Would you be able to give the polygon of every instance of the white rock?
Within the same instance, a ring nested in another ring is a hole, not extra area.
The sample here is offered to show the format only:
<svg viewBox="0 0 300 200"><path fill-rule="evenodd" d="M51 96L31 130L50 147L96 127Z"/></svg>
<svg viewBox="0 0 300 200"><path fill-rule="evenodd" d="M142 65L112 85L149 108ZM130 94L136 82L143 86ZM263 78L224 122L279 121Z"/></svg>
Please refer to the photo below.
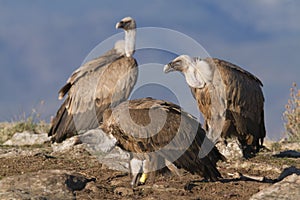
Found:
<svg viewBox="0 0 300 200"><path fill-rule="evenodd" d="M27 145L42 144L50 140L50 138L47 133L42 133L38 134L27 132L23 132L21 133L15 133L12 138L4 143L4 145L8 145L21 146Z"/></svg>
<svg viewBox="0 0 300 200"><path fill-rule="evenodd" d="M82 135L78 136L83 144L84 144L84 148L98 159L100 163L104 164L109 168L115 170L128 171L129 166L128 163L130 157L129 153L124 151L116 145L117 140L112 135L108 135L105 133L100 129L95 129L88 131Z"/></svg>
<svg viewBox="0 0 300 200"><path fill-rule="evenodd" d="M62 152L70 150L74 145L78 144L82 143L81 142L78 136L74 136L74 137L69 138L65 140L61 143L53 143L51 146L53 150L53 152Z"/></svg>
<svg viewBox="0 0 300 200"><path fill-rule="evenodd" d="M125 152L120 148L116 146L116 139L111 135L109 136L100 129L94 129L86 132L80 135L75 136L67 139L61 143L56 143L52 144L53 152L63 152L73 150L77 146L85 149L91 154L96 157L99 162L107 166L108 168L116 170L124 171L128 172L129 164L128 164L130 156L129 152Z"/></svg>
<svg viewBox="0 0 300 200"><path fill-rule="evenodd" d="M83 143L87 144L87 149L91 151L96 151L109 152L115 147L117 140L112 135L108 135L105 133L100 129L92 129L94 130L90 130L83 134L79 136L80 141Z"/></svg>
<svg viewBox="0 0 300 200"><path fill-rule="evenodd" d="M229 138L227 139L226 140L227 145L223 142L218 142L216 145L216 146L222 155L224 155L228 161L237 160L243 158L243 153L239 142L237 138Z"/></svg>
<svg viewBox="0 0 300 200"><path fill-rule="evenodd" d="M295 174L292 174L281 181L269 187L262 190L258 193L253 195L250 199L251 200L279 200L300 199L300 186L299 188L300 182L300 176Z"/></svg>

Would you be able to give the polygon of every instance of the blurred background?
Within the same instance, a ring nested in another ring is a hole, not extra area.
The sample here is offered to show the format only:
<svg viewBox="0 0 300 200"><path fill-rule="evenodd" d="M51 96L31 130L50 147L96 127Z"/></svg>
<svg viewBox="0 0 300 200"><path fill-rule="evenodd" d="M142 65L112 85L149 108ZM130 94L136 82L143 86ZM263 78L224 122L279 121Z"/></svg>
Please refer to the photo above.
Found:
<svg viewBox="0 0 300 200"><path fill-rule="evenodd" d="M138 27L160 27L172 29L188 35L204 47L210 56L224 59L240 66L260 78L264 85L263 89L265 97L265 116L268 138L276 140L282 137L284 130L282 115L289 97L289 90L293 82L300 84L300 69L298 57L300 50L300 1L294 0L262 0L242 1L234 0L222 1L212 0L190 1L169 0L161 1L155 0L147 2L134 0L129 1L63 0L54 0L50 1L42 0L0 0L0 64L1 68L0 79L0 121L15 121L24 113L29 115L33 112L39 112L41 118L49 122L62 102L57 99L59 90L64 84L73 71L80 66L86 57L94 47L114 34L121 32L115 29L115 24L124 17L131 16L137 21ZM139 63L145 63L149 62L166 63L177 55L161 54L149 51L147 55L137 52L136 57ZM198 114L196 103L189 93L188 99L194 107L186 109L194 115ZM187 90L186 83L182 77L179 81L174 74L174 80L182 82L182 90ZM157 92L155 97L164 96L165 92ZM169 100L176 102L173 97ZM140 97L142 93L133 97ZM155 74L148 75L154 78Z"/></svg>

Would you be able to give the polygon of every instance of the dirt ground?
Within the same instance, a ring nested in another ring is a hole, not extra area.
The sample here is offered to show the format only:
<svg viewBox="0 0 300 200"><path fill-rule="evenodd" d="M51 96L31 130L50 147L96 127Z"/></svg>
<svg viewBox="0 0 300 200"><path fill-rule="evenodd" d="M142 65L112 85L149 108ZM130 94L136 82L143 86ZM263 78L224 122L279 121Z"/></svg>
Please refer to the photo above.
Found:
<svg viewBox="0 0 300 200"><path fill-rule="evenodd" d="M291 158L274 158L270 152L260 153L257 157L237 163L219 163L219 170L223 176L224 180L216 182L203 182L201 177L185 172L181 178L177 176L169 174L161 175L157 176L154 183L147 183L134 189L130 188L130 174L123 172L110 170L105 166L84 150L79 150L53 154L50 145L31 147L21 147L24 149L38 149L37 153L29 156L5 157L0 158L0 179L9 176L49 169L62 169L81 173L90 178L95 178L95 182L91 186L87 186L84 190L76 191L76 199L170 199L247 199L264 188L272 184L271 182L280 175L280 171L272 170L272 168L281 170L285 167L294 166L300 169L300 160ZM247 174L248 175L265 177L263 181L246 180L236 177L237 173ZM2 149L8 147L0 146Z"/></svg>

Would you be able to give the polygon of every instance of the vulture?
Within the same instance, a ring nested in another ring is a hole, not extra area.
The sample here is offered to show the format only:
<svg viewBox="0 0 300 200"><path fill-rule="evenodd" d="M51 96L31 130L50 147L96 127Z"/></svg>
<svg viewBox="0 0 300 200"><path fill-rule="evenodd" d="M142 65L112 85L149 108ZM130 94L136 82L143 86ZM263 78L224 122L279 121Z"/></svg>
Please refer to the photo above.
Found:
<svg viewBox="0 0 300 200"><path fill-rule="evenodd" d="M116 144L122 149L130 153L130 170L132 174L132 179L131 184L133 187L141 183L144 183L148 174L155 175L155 171L159 170L166 166L172 172L179 175L178 168L182 168L192 173L195 173L207 180L215 181L222 177L216 166L217 160L226 160L214 145L206 136L205 132L201 127L195 117L185 112L177 105L166 101L149 98L131 100L123 102L117 106L106 110L103 115L103 121L100 127L107 135L116 139Z"/></svg>
<svg viewBox="0 0 300 200"><path fill-rule="evenodd" d="M177 71L181 72L185 77L187 83L191 89L193 96L197 101L199 110L203 115L205 121L204 126L209 138L215 142L220 141L226 142L226 138L236 137L240 143L243 152L243 156L247 158L255 155L263 144L263 140L266 135L264 120L264 98L262 90L263 83L257 77L238 66L223 60L215 58L207 58L203 59L197 58L192 58L186 55L180 55L168 64L164 66L164 72Z"/></svg>
<svg viewBox="0 0 300 200"><path fill-rule="evenodd" d="M48 135L52 137L52 142L61 142L65 139L86 130L92 129L98 127L102 120L102 116L105 109L118 105L121 102L127 100L136 82L138 72L136 60L132 57L135 50L135 45L136 25L135 20L130 17L126 17L116 24L116 28L122 28L125 32L125 39L116 42L114 48L108 51L103 55L92 60L84 64L72 73L67 82L59 91L59 99L66 97L55 117L52 121L50 130Z"/></svg>

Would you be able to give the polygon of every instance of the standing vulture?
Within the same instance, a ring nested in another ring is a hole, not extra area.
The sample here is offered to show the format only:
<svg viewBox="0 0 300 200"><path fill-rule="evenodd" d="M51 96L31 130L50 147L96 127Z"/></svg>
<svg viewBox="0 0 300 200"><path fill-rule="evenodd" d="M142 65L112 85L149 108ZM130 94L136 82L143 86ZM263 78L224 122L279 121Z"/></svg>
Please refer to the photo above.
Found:
<svg viewBox="0 0 300 200"><path fill-rule="evenodd" d="M181 55L165 66L163 71L166 73L173 70L183 73L194 97L197 101L199 109L202 113L205 120L205 128L208 132L209 137L215 141L221 138L236 136L241 144L244 157L248 157L259 151L260 145L263 145L263 140L266 135L264 121L264 98L262 90L262 82L255 76L243 69L231 63L215 58L205 58L207 59L192 58L186 55Z"/></svg>
<svg viewBox="0 0 300 200"><path fill-rule="evenodd" d="M52 137L52 142L62 142L63 140L76 134L80 131L96 128L102 120L102 115L105 109L115 106L128 98L136 82L138 72L136 60L132 56L135 50L135 45L136 23L131 17L126 17L116 24L116 28L122 28L125 32L125 40L117 41L115 44L114 48L97 58L86 63L73 72L66 84L59 92L59 99L61 99L67 94L68 94L65 100L57 112L56 116L52 121L52 125L48 135Z"/></svg>
<svg viewBox="0 0 300 200"><path fill-rule="evenodd" d="M133 177L131 184L134 186L145 181L144 175L146 175L164 167L165 165L173 172L179 175L177 168L183 168L192 173L198 174L208 180L216 181L221 175L216 167L216 161L225 159L219 152L212 142L207 138L205 132L195 118L189 114L181 110L179 106L169 102L148 98L125 101L116 107L105 111L103 117L103 122L100 128L107 134L116 138L116 143L120 148L131 153L130 167ZM142 171L144 173L139 181L137 176L140 175Z"/></svg>

